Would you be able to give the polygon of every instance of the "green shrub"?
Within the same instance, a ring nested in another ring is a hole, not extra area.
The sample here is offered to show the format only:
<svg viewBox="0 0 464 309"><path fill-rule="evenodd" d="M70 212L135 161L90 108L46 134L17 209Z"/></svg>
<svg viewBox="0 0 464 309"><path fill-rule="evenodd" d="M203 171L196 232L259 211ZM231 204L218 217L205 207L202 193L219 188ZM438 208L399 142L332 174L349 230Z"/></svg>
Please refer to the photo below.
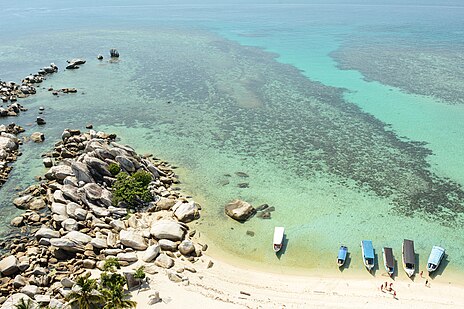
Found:
<svg viewBox="0 0 464 309"><path fill-rule="evenodd" d="M143 279L147 276L146 275L144 271L144 267L143 265L139 267L135 270L134 277L138 279Z"/></svg>
<svg viewBox="0 0 464 309"><path fill-rule="evenodd" d="M103 269L106 273L106 271L115 272L117 268L118 269L120 268L120 264L117 258L111 257L110 257L106 259L103 266Z"/></svg>
<svg viewBox="0 0 464 309"><path fill-rule="evenodd" d="M109 163L108 169L110 173L114 176L117 176L115 175L119 174L120 170L121 170L119 165L115 163L111 163L110 165Z"/></svg>
<svg viewBox="0 0 464 309"><path fill-rule="evenodd" d="M147 202L151 201L151 195L148 188L148 185L152 179L150 174L144 171L139 170L131 176L124 172L122 172L117 175L117 179L113 185L113 205L117 206L119 202L123 202L127 203L130 207L136 207L140 200Z"/></svg>

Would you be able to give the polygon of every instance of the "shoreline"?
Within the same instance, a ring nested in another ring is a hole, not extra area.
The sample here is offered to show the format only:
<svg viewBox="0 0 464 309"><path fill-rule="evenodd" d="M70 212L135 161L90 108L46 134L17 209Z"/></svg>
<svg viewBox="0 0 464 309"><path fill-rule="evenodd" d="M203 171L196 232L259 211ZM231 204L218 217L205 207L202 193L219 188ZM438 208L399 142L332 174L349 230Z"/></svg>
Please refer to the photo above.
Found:
<svg viewBox="0 0 464 309"><path fill-rule="evenodd" d="M214 266L210 269L199 269L197 274L189 275L189 285L185 286L171 282L164 276L153 275L149 277L160 293L161 301L157 306L164 308L176 308L187 305L192 308L202 308L214 306L216 308L304 308L312 307L325 308L360 308L373 305L379 308L409 308L420 303L422 308L453 308L459 306L464 300L462 285L439 283L432 283L430 287L425 287L425 278L412 283L404 280L394 280L383 278L358 279L352 278L328 278L317 276L299 276L283 274L273 274L250 269L239 268L219 260L214 260ZM141 289L141 291L133 292L133 299L142 304L153 291ZM396 299L391 292L381 292L380 287L385 281L393 283L392 287L396 292Z"/></svg>

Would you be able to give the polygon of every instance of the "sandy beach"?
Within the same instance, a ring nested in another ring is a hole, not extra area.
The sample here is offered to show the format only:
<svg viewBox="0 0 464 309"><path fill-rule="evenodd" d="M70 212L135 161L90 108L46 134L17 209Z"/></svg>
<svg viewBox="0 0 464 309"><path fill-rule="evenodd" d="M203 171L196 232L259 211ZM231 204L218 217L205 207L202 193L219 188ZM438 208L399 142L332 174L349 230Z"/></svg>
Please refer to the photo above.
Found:
<svg viewBox="0 0 464 309"><path fill-rule="evenodd" d="M185 306L192 308L373 308L412 308L416 306L423 308L459 308L464 301L464 288L460 284L431 281L429 288L424 285L426 280L418 275L413 281L408 279L400 279L392 280L383 276L361 278L352 278L341 273L339 276L327 277L286 275L262 272L257 270L239 268L218 260L210 259L215 262L212 268L206 269L209 257L203 257L203 261L193 265L198 273L190 273L186 271L180 275L188 276L189 284L171 282L163 271L154 275L150 275L150 288L143 289L132 293L134 299L138 304L137 308L146 308L150 296L155 290L159 291L162 301L152 306L158 308L179 308ZM379 287L386 281L393 282L393 288L397 294L396 300L391 292L382 292ZM182 266L177 264L176 269Z"/></svg>

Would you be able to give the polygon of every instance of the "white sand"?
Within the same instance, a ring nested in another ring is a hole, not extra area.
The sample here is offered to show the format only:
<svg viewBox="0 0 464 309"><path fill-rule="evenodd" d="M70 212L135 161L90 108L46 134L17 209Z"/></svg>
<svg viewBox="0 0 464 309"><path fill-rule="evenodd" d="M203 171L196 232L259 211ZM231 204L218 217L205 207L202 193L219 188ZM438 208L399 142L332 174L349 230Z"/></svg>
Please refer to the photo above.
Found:
<svg viewBox="0 0 464 309"><path fill-rule="evenodd" d="M133 299L138 302L137 308L313 308L432 308L464 308L464 285L431 281L431 287L425 287L425 278L418 277L413 281L409 279L396 279L395 281L383 276L371 277L366 271L366 278L355 278L349 277L342 273L333 277L293 276L261 272L256 270L239 268L220 261L214 260L214 266L207 270L206 265L210 258L205 257L203 262L198 262L192 265L198 273L184 272L180 274L189 278L189 284L179 283L174 283L167 278L166 271L161 269L158 274L150 275L150 289L133 292ZM393 282L393 287L397 293L397 299L390 293L381 291L380 286L384 281ZM147 305L148 299L154 290L158 290L163 301L151 306ZM172 271L181 266L177 261ZM240 293L241 291L249 293L250 297Z"/></svg>

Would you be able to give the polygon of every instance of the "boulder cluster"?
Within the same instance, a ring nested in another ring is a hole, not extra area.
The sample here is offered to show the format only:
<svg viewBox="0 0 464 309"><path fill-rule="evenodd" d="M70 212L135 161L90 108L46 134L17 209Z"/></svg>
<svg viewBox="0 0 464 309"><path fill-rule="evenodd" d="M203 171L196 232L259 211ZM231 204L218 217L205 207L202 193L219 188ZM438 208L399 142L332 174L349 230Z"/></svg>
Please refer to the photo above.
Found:
<svg viewBox="0 0 464 309"><path fill-rule="evenodd" d="M0 260L0 302L7 305L22 297L28 297L40 304L60 308L66 304L66 297L75 287L76 278L89 270L101 270L107 258L116 258L123 267L136 262L144 264L147 272L155 273L164 268L168 277L173 281L188 284L188 279L182 271L197 272L192 266L183 266L181 271L167 271L178 263L195 263L208 247L194 242L195 230L190 231L187 223L199 218L200 206L181 194L179 188L174 187L179 181L168 163L139 155L130 147L115 143L115 135L92 131L82 133L78 130L64 130L61 141L56 144L53 151L45 154L44 165L49 168L40 182L27 188L14 201L15 206L26 211L22 215L13 219L11 224L19 228L24 236L15 238L8 242L6 248L10 252ZM151 197L149 201L141 201L136 211L120 200L116 205L113 200L114 190L113 186L118 178L111 171L110 165L120 167L119 173L134 174L142 170L152 178L148 186Z"/></svg>
<svg viewBox="0 0 464 309"><path fill-rule="evenodd" d="M19 146L22 142L16 135L20 133L25 131L22 127L18 126L13 123L9 125L0 125L0 187L5 183L12 168L9 163L16 161L16 159L19 154L18 150Z"/></svg>

